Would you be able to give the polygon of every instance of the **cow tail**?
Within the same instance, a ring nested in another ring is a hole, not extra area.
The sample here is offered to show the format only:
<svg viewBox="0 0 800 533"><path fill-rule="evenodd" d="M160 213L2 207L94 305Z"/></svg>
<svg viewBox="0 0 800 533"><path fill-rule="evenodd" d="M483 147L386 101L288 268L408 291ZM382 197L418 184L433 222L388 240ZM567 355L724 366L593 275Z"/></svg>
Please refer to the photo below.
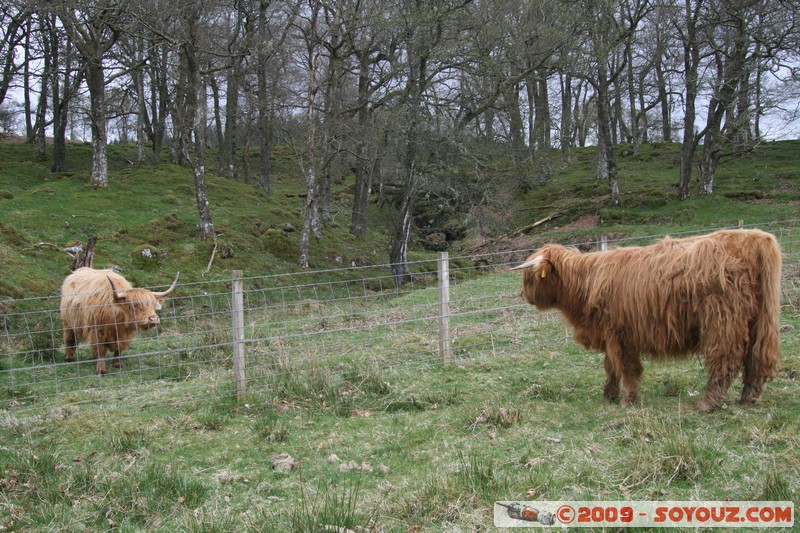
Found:
<svg viewBox="0 0 800 533"><path fill-rule="evenodd" d="M758 253L760 261L760 289L761 297L760 304L752 333L751 352L747 355L754 364L756 373L766 382L776 376L780 355L779 335L781 304L781 251L778 243L774 236L771 235L760 241L758 247Z"/></svg>

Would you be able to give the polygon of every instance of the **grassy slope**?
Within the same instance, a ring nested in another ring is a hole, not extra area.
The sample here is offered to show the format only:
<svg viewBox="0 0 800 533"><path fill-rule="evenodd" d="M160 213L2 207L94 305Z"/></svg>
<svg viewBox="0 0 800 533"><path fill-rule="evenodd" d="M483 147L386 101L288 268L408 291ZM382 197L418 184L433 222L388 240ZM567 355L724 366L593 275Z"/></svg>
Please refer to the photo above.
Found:
<svg viewBox="0 0 800 533"><path fill-rule="evenodd" d="M531 331L521 344L501 345L495 354L494 339L510 338L532 311L491 324L492 351L481 354L456 343L456 354L474 358L452 368L392 364L391 354L376 351L362 336L342 334L354 342L338 365L303 365L272 376L244 405L235 405L209 381L208 398L170 408L114 410L54 406L43 418L0 417L0 527L22 530L297 531L314 531L320 524L353 528L373 517L380 531L489 530L494 499L750 499L797 500L800 483L800 381L800 316L787 308L781 372L759 405L746 409L732 403L739 389L731 390L726 410L708 416L690 407L705 384L699 362L646 365L642 408L625 409L601 402L602 359L575 346L556 322ZM0 294L53 294L69 265L63 253L33 246L40 241L61 245L99 234L97 266L115 262L138 284L164 284L178 268L188 280L202 279L211 245L197 242L190 174L181 168L130 169L112 146L112 185L98 192L87 185L88 168L72 160L73 174L54 178L39 164L30 163L30 147L0 145L0 187L14 196L0 201L0 257L4 263ZM548 226L546 238L572 240L603 230L627 235L657 234L678 229L797 218L800 193L800 142L769 144L750 157L726 160L718 179L720 195L674 203L676 149L666 146L637 160L621 158L624 206L616 210L577 195L603 196L605 187L591 181L591 150L577 151L575 161L547 185L533 190L505 225L518 228L558 210L560 226L589 213L603 217L603 227L558 233ZM236 255L227 261L217 260L210 276L223 278L232 267L258 273L294 268L297 232L281 236L285 222L300 226L302 200L284 196L300 190L288 177L289 161L272 197L266 199L247 185L208 178L216 224ZM384 237L378 233L362 244L348 237L342 219L338 230L326 232L326 250L385 262ZM517 277L482 277L459 287L474 294L516 295ZM169 253L152 266L133 259L130 253L147 243ZM285 474L272 469L269 459L286 452L302 464ZM385 352L416 353L419 337L411 334ZM312 262L318 268L334 265L321 248ZM403 296L416 304L435 295L433 291ZM80 146L71 154L86 157L89 148Z"/></svg>
<svg viewBox="0 0 800 533"><path fill-rule="evenodd" d="M692 196L685 202L677 202L679 167L679 144L642 145L640 156L634 157L629 149L627 155L620 155L618 162L622 195L620 208L607 207L608 184L594 180L595 149L576 150L572 163L561 167L547 184L531 190L511 218L511 228L519 227L557 212L564 216L544 226L537 233L562 226L585 214L599 214L601 227L587 232L576 231L558 234L561 240L574 240L600 232L621 235L660 234L679 230L735 225L740 219L749 224L796 218L800 212L800 141L765 143L749 155L724 157L716 179L716 194L706 197L696 196L696 184L692 182Z"/></svg>
<svg viewBox="0 0 800 533"><path fill-rule="evenodd" d="M99 237L94 266L119 265L135 285L165 285L179 269L185 281L225 278L235 268L252 275L296 270L304 201L298 194L304 192L299 168L288 151L278 149L273 157L274 193L269 197L251 185L219 178L208 172L208 190L220 244L227 244L234 253L231 259L216 259L209 275L203 275L214 245L199 241L191 172L186 168L164 164L158 167L131 167L132 147L109 146L110 185L99 191L89 185L90 145L69 145L66 174L52 175L48 162L38 160L33 146L0 142L0 254L4 273L0 282L0 299L56 294L60 281L68 271L71 259L62 252L40 244L47 243L61 247ZM795 218L800 210L800 140L764 144L750 155L725 158L717 176L717 195L676 202L678 145L645 145L640 156L621 155L619 159L622 207L608 208L606 185L593 179L594 149L577 149L570 164L555 162L556 172L546 185L535 186L526 196L501 206L499 217L487 226L489 235L510 231L557 212L561 217L534 230L535 235L545 234L585 215L599 215L601 227L554 233L550 238L569 242L602 232L618 235L652 234L689 228L731 225L742 219L748 224ZM388 240L394 212L372 208L372 229L366 239L354 238L348 231L352 181L333 185L332 198L333 226L326 228L322 241L312 243L311 267L315 269L337 268L336 256L362 264L388 263ZM155 247L161 258L147 261L136 255L143 246ZM514 187L511 181L497 187L498 191ZM282 231L288 222L297 229L293 232ZM498 176L500 182L514 178Z"/></svg>
<svg viewBox="0 0 800 533"><path fill-rule="evenodd" d="M37 160L32 146L0 143L0 189L8 192L0 202L0 251L5 273L0 283L0 298L55 294L72 261L65 253L39 243L48 243L60 248L87 240L94 235L99 237L94 263L97 268L118 265L134 285L165 285L179 269L185 282L202 280L214 244L199 241L191 170L168 164L152 167L131 167L126 159L134 156L130 147L109 146L109 187L95 190L89 183L89 145L69 145L68 173L54 176L48 169L48 163ZM234 251L231 259L216 258L208 278L230 277L230 270L241 269L252 275L296 270L304 204L301 181L289 157L279 151L273 160L276 170L271 197L249 184L218 178L211 171L206 178L212 213L220 242ZM311 268L337 268L336 256L362 264L386 263L387 244L384 229L391 212L375 210L371 217L377 228L366 240L349 235L349 197L345 192L350 182L333 185L332 210L336 218L320 243L312 242ZM156 249L161 257L147 261L136 254L145 246ZM292 232L282 231L287 223L297 229Z"/></svg>

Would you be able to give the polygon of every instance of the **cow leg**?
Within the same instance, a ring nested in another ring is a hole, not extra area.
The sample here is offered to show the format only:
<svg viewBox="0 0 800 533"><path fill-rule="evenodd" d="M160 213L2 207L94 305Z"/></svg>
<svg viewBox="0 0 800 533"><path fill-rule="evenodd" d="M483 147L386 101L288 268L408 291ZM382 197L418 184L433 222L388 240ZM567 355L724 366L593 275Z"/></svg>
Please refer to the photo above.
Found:
<svg viewBox="0 0 800 533"><path fill-rule="evenodd" d="M719 375L714 374L710 375L707 382L706 391L703 399L696 404L697 409L707 412L711 412L721 407L726 395L726 393L736 374L736 372L725 371Z"/></svg>
<svg viewBox="0 0 800 533"><path fill-rule="evenodd" d="M120 349L119 351L118 349L114 351L114 357L112 362L112 366L115 368L121 368L121 363L120 354L121 356Z"/></svg>
<svg viewBox="0 0 800 533"><path fill-rule="evenodd" d="M643 367L638 355L629 355L622 360L622 378L624 394L620 404L626 407L636 405L639 400L640 380L643 373Z"/></svg>
<svg viewBox="0 0 800 533"><path fill-rule="evenodd" d="M93 352L96 362L96 374L101 376L107 373L106 363L105 358L106 352L106 348L105 344L99 343L93 347Z"/></svg>
<svg viewBox="0 0 800 533"><path fill-rule="evenodd" d="M63 332L65 348L65 362L71 362L75 361L75 354L77 346L77 340L74 329L70 328L65 328Z"/></svg>
<svg viewBox="0 0 800 533"><path fill-rule="evenodd" d="M620 402L622 406L632 406L638 403L640 380L643 370L638 354L626 350L615 334L607 334L606 339L606 360L604 364L608 377L605 390L610 390L613 394L615 383L613 377L616 377L617 393L618 389L619 378L621 378L623 391L622 398ZM611 368L612 374L608 374L608 368Z"/></svg>
<svg viewBox="0 0 800 533"><path fill-rule="evenodd" d="M750 341L745 354L743 362L743 388L741 394L740 403L744 405L756 403L763 392L764 386L768 379L768 376L755 357L754 348L754 343L755 333L751 331Z"/></svg>
<svg viewBox="0 0 800 533"><path fill-rule="evenodd" d="M604 359L604 368L607 377L604 385L603 396L604 400L609 401L614 401L618 399L620 394L620 377L618 372L612 363L612 362L607 354Z"/></svg>
<svg viewBox="0 0 800 533"><path fill-rule="evenodd" d="M742 324L739 328L734 327L726 331L727 335L715 335L710 338L704 339L705 363L708 374L708 379L704 398L697 403L696 407L703 411L710 412L720 408L725 398L728 390L743 364L751 366L745 362L745 351L747 343L747 332L746 325ZM745 370L745 380L752 370ZM743 389L743 395L747 392Z"/></svg>
<svg viewBox="0 0 800 533"><path fill-rule="evenodd" d="M766 380L762 372L759 371L758 364L753 360L752 347L748 347L748 352L745 356L743 364L743 387L740 400L740 404L754 404L758 400L762 393L764 384Z"/></svg>

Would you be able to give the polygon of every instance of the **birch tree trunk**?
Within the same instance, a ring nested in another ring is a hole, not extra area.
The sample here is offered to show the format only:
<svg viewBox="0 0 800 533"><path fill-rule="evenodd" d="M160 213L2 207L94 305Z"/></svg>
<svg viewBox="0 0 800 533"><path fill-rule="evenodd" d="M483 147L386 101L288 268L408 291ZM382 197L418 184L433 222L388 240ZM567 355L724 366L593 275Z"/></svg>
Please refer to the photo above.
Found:
<svg viewBox="0 0 800 533"><path fill-rule="evenodd" d="M200 7L189 5L183 15L183 23L185 27L186 35L181 47L185 70L185 110L182 114L183 132L183 157L190 162L193 170L196 202L199 217L200 235L201 240L215 239L216 235L209 204L205 176L205 136L207 108L206 89L200 78L201 74L197 49L198 45L198 23L199 15L196 10ZM194 155L189 154L189 140L194 137Z"/></svg>
<svg viewBox="0 0 800 533"><path fill-rule="evenodd" d="M319 4L315 2L311 9L308 28L306 28L306 38L308 69L308 80L306 110L307 128L305 140L305 157L306 161L304 170L306 186L306 198L303 227L301 232L299 266L304 269L308 268L310 237L312 233L318 234L320 225L318 207L317 194L316 157L315 145L316 141L316 124L315 101L317 92L316 67L318 53L316 42L317 20L320 8Z"/></svg>

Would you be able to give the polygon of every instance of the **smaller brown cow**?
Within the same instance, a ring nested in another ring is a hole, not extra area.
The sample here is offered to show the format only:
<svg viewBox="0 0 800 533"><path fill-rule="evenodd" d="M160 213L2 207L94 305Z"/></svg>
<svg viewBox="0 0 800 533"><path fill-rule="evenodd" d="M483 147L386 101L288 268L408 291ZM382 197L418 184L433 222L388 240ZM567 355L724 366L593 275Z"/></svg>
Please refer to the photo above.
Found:
<svg viewBox="0 0 800 533"><path fill-rule="evenodd" d="M62 285L60 309L65 345L65 362L74 362L76 348L80 342L85 342L90 346L96 362L96 373L102 375L106 373L105 355L107 350L114 352L113 367L120 367L120 353L128 348L136 331L149 329L159 324L160 320L157 314L165 297L175 289L179 276L178 272L172 284L165 292L155 292L141 288L133 288L125 278L111 270L100 270L84 267L76 270L66 278Z"/></svg>

